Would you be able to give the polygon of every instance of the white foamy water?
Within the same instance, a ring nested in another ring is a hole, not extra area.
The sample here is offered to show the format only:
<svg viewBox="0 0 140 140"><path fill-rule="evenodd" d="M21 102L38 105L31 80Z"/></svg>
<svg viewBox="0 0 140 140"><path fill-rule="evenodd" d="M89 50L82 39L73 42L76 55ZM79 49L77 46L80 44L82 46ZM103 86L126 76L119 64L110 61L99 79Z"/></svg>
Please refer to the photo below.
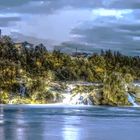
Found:
<svg viewBox="0 0 140 140"><path fill-rule="evenodd" d="M72 90L78 85L94 85L91 83L81 83L79 84L69 84L68 86L65 94L63 94L64 98L63 100L63 104L72 105L86 105L84 104L88 105L92 105L93 103L92 102L89 98L89 94L87 93L78 93L74 95L72 94Z"/></svg>
<svg viewBox="0 0 140 140"><path fill-rule="evenodd" d="M135 97L134 97L128 93L128 101L135 107L140 107L136 102L135 99Z"/></svg>

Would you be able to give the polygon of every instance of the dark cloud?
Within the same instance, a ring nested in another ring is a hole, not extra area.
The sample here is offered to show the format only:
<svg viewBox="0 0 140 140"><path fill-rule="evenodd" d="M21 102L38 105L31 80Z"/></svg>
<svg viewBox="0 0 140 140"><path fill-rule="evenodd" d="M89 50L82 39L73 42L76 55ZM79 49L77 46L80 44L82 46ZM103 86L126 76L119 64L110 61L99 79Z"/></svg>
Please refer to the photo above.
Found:
<svg viewBox="0 0 140 140"><path fill-rule="evenodd" d="M79 52L89 52L87 53L99 52L99 49L94 47L94 45L89 45L77 42L76 44L76 42L68 41L66 42L61 43L63 44L57 45L55 47L56 50L60 50L62 52L70 53L78 51Z"/></svg>
<svg viewBox="0 0 140 140"><path fill-rule="evenodd" d="M3 16L0 16L0 27L6 27L8 28L11 23L18 23L17 30L25 36L30 35L33 37L40 36L44 39L55 37L61 38L61 42L63 42L61 46L64 50L73 51L77 48L82 51L88 51L93 52L93 51L97 52L101 49L109 49L122 51L122 53L140 55L140 52L137 50L140 50L140 20L139 22L140 14L140 0L10 0L0 0L0 13ZM63 40L65 37L62 36L71 36L70 40ZM6 13L12 14L8 17L3 15ZM65 11L70 8L70 13ZM16 13L19 16L11 16ZM86 13L88 16L83 15ZM72 15L75 19L71 18ZM74 20L77 18L79 20ZM68 20L69 24L66 22ZM88 10L86 12L84 10ZM76 12L78 13L76 16ZM67 32L66 34L63 32Z"/></svg>
<svg viewBox="0 0 140 140"><path fill-rule="evenodd" d="M0 3L0 8L14 7L24 5L22 4L26 4L31 0L1 0Z"/></svg>
<svg viewBox="0 0 140 140"><path fill-rule="evenodd" d="M119 25L119 29L128 31L133 32L135 32L140 31L140 24L136 23L138 24L127 24Z"/></svg>
<svg viewBox="0 0 140 140"><path fill-rule="evenodd" d="M122 9L139 9L140 7L140 1L138 0L125 0L127 1L123 0L125 1L119 0L112 0L112 2L109 6L109 8Z"/></svg>
<svg viewBox="0 0 140 140"><path fill-rule="evenodd" d="M140 7L140 1L138 0L123 0L125 1L119 0L67 0L69 1L65 0L12 0L12 2L9 2L9 0L3 0L5 1L0 1L0 9L3 9L4 11L15 12L25 13L40 14L40 13L44 14L48 14L57 11L55 10L60 10L66 7L85 9L90 8L88 9L103 8L122 9L139 9ZM5 8L7 9L4 9Z"/></svg>
<svg viewBox="0 0 140 140"><path fill-rule="evenodd" d="M84 28L76 28L70 33L72 34L76 37L73 39L77 42L80 42L84 44L86 43L88 47L88 43L92 48L95 48L99 50L102 49L107 49L118 50L122 52L122 53L126 53L126 52L133 55L135 54L139 54L140 56L140 52L135 51L140 49L140 27L139 22L136 18L131 24L131 17L129 20L119 19L119 20L113 17L101 17L91 21L91 26ZM85 49L86 51L86 46Z"/></svg>
<svg viewBox="0 0 140 140"><path fill-rule="evenodd" d="M0 17L0 26L2 27L6 27L10 24L20 20L20 18L18 17Z"/></svg>

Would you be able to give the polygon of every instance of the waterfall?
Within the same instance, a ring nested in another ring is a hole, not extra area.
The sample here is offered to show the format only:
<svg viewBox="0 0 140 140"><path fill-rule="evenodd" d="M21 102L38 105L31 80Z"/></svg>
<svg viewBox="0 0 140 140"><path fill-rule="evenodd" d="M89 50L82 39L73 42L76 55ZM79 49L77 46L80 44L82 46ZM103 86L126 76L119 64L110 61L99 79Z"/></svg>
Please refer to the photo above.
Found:
<svg viewBox="0 0 140 140"><path fill-rule="evenodd" d="M84 91L79 91L77 94L75 90L74 94L73 91L72 93L73 89L74 89L78 86L97 86L101 85L100 83L96 83L80 82L75 82L73 83L67 84L67 88L66 89L64 94L63 92L63 102L62 102L63 104L74 105L94 105L93 97L92 97L90 93L86 92L83 90Z"/></svg>
<svg viewBox="0 0 140 140"><path fill-rule="evenodd" d="M92 101L88 98L87 99L87 105L93 105Z"/></svg>
<svg viewBox="0 0 140 140"><path fill-rule="evenodd" d="M93 105L92 101L90 100L89 95L88 93L80 93L76 94L76 95L71 97L70 103L76 105L76 104L81 105Z"/></svg>
<svg viewBox="0 0 140 140"><path fill-rule="evenodd" d="M67 93L63 94L64 98L63 100L63 104L74 105L93 105L92 101L90 100L89 95L88 93L78 93L74 95L72 94L72 90L77 86L73 84L70 85L69 84L66 90L66 92Z"/></svg>
<svg viewBox="0 0 140 140"><path fill-rule="evenodd" d="M72 91L75 87L75 85L71 84L70 86L69 84L66 90L66 92L67 93L63 94L64 98L63 103L66 104L70 104Z"/></svg>
<svg viewBox="0 0 140 140"><path fill-rule="evenodd" d="M26 88L23 84L20 84L20 87L19 92L22 97L24 97L25 96Z"/></svg>
<svg viewBox="0 0 140 140"><path fill-rule="evenodd" d="M75 96L71 97L70 103L76 105L76 104L80 105L84 105L83 100L84 97L81 95L80 94L81 93L76 94Z"/></svg>
<svg viewBox="0 0 140 140"><path fill-rule="evenodd" d="M64 94L63 97L64 95L63 104L70 104L71 95L69 94Z"/></svg>
<svg viewBox="0 0 140 140"><path fill-rule="evenodd" d="M135 99L136 98L128 93L128 100L134 107L138 107L140 106L136 103Z"/></svg>

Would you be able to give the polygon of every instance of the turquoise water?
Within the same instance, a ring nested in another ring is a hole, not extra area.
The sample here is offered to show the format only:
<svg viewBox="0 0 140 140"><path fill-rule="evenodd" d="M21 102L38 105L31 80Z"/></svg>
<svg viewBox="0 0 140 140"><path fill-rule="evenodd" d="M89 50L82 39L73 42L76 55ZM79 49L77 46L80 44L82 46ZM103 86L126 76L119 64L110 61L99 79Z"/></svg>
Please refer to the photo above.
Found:
<svg viewBox="0 0 140 140"><path fill-rule="evenodd" d="M0 140L140 140L140 108L130 108L102 107L80 106L49 105L43 106L39 105L33 106L6 105L1 107L0 122Z"/></svg>

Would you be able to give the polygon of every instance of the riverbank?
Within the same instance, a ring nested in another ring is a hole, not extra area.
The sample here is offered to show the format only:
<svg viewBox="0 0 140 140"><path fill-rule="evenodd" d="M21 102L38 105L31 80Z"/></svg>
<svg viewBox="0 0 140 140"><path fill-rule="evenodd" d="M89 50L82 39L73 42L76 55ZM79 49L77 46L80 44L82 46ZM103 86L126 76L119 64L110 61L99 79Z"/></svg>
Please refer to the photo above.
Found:
<svg viewBox="0 0 140 140"><path fill-rule="evenodd" d="M26 93L25 92L22 96L21 94L11 97L11 99L8 99L8 97L5 101L5 104L29 104L33 105L36 104L40 104L45 105L43 104L54 105L76 105L103 106L105 105L110 106L136 106L138 105L140 100L139 99L140 84L138 83L130 84L127 88L123 97L123 98L125 98L125 102L124 104L124 99L122 101L120 104L112 104L112 102L108 101L108 103L105 103L105 100L103 91L104 85L101 83L93 83L77 81L78 82L72 82L68 81L70 82L52 82L46 87L47 91L44 93L40 92L32 94L34 95L29 95Z"/></svg>

